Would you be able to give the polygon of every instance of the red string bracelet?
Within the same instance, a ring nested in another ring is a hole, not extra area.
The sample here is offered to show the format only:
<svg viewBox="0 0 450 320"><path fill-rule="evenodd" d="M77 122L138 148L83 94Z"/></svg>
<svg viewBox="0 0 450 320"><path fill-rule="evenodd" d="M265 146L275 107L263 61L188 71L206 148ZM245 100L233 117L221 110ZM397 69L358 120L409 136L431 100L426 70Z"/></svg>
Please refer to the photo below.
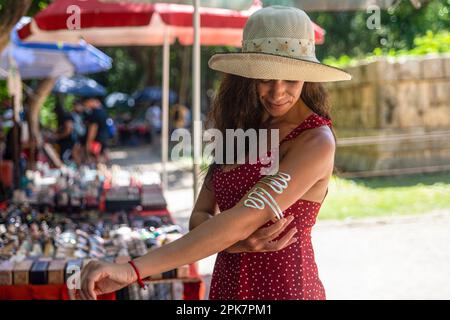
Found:
<svg viewBox="0 0 450 320"><path fill-rule="evenodd" d="M137 276L137 282L142 289L145 289L146 287L142 279L141 278L139 271L132 260L128 261L128 262L133 268Z"/></svg>

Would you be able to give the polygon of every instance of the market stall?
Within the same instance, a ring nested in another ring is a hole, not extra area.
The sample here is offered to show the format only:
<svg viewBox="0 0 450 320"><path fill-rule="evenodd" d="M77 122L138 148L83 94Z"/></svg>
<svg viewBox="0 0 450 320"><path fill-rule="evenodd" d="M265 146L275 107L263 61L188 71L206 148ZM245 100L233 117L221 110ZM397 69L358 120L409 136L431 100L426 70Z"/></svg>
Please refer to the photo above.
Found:
<svg viewBox="0 0 450 320"><path fill-rule="evenodd" d="M68 167L58 169L50 168L46 163L40 163L37 171L27 171L23 181L24 189L15 191L12 200L2 203L3 207L0 211L0 299L71 299L68 288L76 285L76 275L90 260L98 260L122 263L146 254L148 250L158 247L182 237L182 229L174 221L169 211L161 189L161 180L156 172L140 171L131 172L116 166L109 168L100 165L96 170L85 167L76 170ZM190 264L147 278L148 287L146 291L133 284L113 294L103 296L102 299L146 300L153 299L200 299L203 286L195 264Z"/></svg>

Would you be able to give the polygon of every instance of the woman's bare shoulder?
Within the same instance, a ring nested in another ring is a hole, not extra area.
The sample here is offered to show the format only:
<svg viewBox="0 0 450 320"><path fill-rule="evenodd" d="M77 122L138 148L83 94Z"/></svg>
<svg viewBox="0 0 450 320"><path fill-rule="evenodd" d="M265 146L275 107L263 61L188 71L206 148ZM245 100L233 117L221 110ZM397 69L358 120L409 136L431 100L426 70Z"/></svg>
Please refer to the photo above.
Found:
<svg viewBox="0 0 450 320"><path fill-rule="evenodd" d="M300 150L304 151L306 147L306 149L312 148L321 150L324 152L334 152L336 145L335 139L332 130L327 125L322 126L306 130L297 136L296 138L292 139L291 149Z"/></svg>

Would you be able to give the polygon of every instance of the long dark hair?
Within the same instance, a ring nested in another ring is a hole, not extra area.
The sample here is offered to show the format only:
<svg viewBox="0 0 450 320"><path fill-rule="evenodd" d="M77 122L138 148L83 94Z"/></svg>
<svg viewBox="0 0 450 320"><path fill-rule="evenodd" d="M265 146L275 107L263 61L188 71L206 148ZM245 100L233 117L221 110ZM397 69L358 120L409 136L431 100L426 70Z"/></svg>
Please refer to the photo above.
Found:
<svg viewBox="0 0 450 320"><path fill-rule="evenodd" d="M225 74L222 80L207 117L207 127L216 129L221 132L223 137L226 137L226 129L242 129L245 131L252 128L259 130L263 114L263 109L257 93L257 80L230 74ZM331 121L329 98L325 88L321 83L309 82L305 82L302 89L301 98L310 109L317 114ZM213 162L203 172L207 172L206 179L209 182L214 170L221 165ZM245 155L247 156L249 151L249 147L247 143L245 146ZM223 154L225 154L225 142L224 147Z"/></svg>

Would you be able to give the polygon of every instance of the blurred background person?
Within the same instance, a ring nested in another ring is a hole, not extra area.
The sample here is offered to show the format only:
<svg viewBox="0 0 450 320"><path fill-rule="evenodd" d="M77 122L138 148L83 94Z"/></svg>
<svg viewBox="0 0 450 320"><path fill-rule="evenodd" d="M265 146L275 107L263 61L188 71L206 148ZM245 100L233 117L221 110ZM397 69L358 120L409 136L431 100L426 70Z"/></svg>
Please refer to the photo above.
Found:
<svg viewBox="0 0 450 320"><path fill-rule="evenodd" d="M190 117L190 112L188 108L184 105L178 103L173 105L170 109L170 122L171 132L176 129L185 128L187 128L187 122L189 121Z"/></svg>
<svg viewBox="0 0 450 320"><path fill-rule="evenodd" d="M147 110L145 116L145 118L150 128L150 143L157 145L159 140L158 138L161 133L162 122L161 119L161 108L156 102L152 102L150 106Z"/></svg>
<svg viewBox="0 0 450 320"><path fill-rule="evenodd" d="M85 149L88 156L88 162L92 159L97 163L104 163L108 160L107 151L107 143L109 135L107 125L108 116L99 98L97 97L89 97L83 99L83 104L86 108L86 118L87 128Z"/></svg>
<svg viewBox="0 0 450 320"><path fill-rule="evenodd" d="M69 162L72 158L72 150L75 144L76 140L76 135L74 131L74 122L72 116L69 112L60 107L55 108L57 119L58 127L55 136L54 134L54 139L59 148L59 152L60 158L65 163Z"/></svg>
<svg viewBox="0 0 450 320"><path fill-rule="evenodd" d="M73 120L73 128L75 135L75 143L73 147L72 153L72 157L74 161L78 166L82 164L86 156L84 152L85 152L86 138L86 127L85 120L86 122L85 108L81 100L75 100L73 106L73 110L71 113Z"/></svg>

